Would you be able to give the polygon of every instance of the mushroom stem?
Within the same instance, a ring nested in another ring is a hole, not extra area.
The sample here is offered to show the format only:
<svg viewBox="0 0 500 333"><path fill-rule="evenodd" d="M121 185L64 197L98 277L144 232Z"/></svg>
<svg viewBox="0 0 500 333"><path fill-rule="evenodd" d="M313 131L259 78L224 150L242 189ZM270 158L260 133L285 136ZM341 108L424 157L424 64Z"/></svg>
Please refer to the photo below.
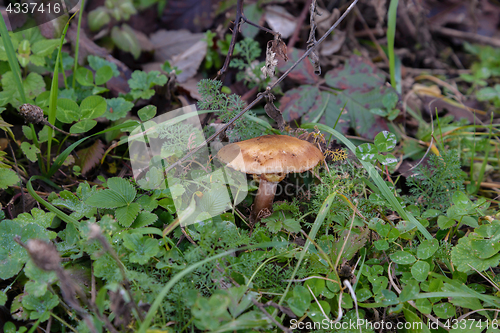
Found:
<svg viewBox="0 0 500 333"><path fill-rule="evenodd" d="M260 219L258 216L262 209L266 209L270 210L274 199L278 182L271 182L261 177L259 186L256 197L254 201L253 208L250 217L250 222L253 224L257 223Z"/></svg>

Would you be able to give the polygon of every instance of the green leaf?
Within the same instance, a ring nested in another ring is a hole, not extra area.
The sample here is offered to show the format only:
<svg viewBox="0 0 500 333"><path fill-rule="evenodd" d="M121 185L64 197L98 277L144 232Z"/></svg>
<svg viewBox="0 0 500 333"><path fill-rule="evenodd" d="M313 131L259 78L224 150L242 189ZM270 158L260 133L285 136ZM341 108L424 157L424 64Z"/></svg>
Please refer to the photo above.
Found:
<svg viewBox="0 0 500 333"><path fill-rule="evenodd" d="M63 98L58 98L57 103L57 108L56 119L64 123L72 123L78 121L80 118L80 109L77 103L71 99Z"/></svg>
<svg viewBox="0 0 500 333"><path fill-rule="evenodd" d="M418 246L417 251L417 257L420 259L426 259L430 258L438 249L439 247L439 243L436 239L432 239L430 240L426 240L424 241Z"/></svg>
<svg viewBox="0 0 500 333"><path fill-rule="evenodd" d="M17 222L22 226L32 223L37 224L44 228L49 228L51 225L54 218L56 214L51 212L44 212L43 210L36 208L32 208L31 213L22 213L17 216L13 221Z"/></svg>
<svg viewBox="0 0 500 333"><path fill-rule="evenodd" d="M151 225L152 224L159 218L156 214L148 212L140 212L137 217L133 223L130 227L133 229L135 229Z"/></svg>
<svg viewBox="0 0 500 333"><path fill-rule="evenodd" d="M480 272L484 271L490 267L496 267L500 262L500 254L498 253L488 258L482 259L477 256L480 252L477 251L481 249L476 246L476 250L475 252L471 242L481 240L484 238L476 234L469 234L468 236L460 238L457 245L452 248L451 255L451 259L458 271L467 272L474 268ZM485 253L485 254L489 255L492 253Z"/></svg>
<svg viewBox="0 0 500 333"><path fill-rule="evenodd" d="M414 263L416 261L415 257L411 254L405 251L398 251L390 255L391 260L396 263L399 264L405 265Z"/></svg>
<svg viewBox="0 0 500 333"><path fill-rule="evenodd" d="M329 314L331 310L329 303L325 301L320 301L317 303L315 302L311 304L308 313L308 317L314 322L319 323L323 322L324 319L325 321L325 317L322 313ZM321 310L322 308L323 312Z"/></svg>
<svg viewBox="0 0 500 333"><path fill-rule="evenodd" d="M271 233L276 233L280 231L282 227L282 223L280 219L267 217L265 221L261 221L264 223L265 222L267 227Z"/></svg>
<svg viewBox="0 0 500 333"><path fill-rule="evenodd" d="M112 177L114 178L109 178L107 181L107 185L109 189L114 191L122 195L125 199L127 204L131 203L135 198L137 192L134 186L126 179L125 179L118 177Z"/></svg>
<svg viewBox="0 0 500 333"><path fill-rule="evenodd" d="M25 141L21 143L21 149L27 158L32 162L36 162L37 160L37 153L40 153L40 149L39 149L33 144L31 144Z"/></svg>
<svg viewBox="0 0 500 333"><path fill-rule="evenodd" d="M438 217L438 221L437 222L438 226L442 229L447 229L452 227L456 222L455 220L446 216L441 215L441 216Z"/></svg>
<svg viewBox="0 0 500 333"><path fill-rule="evenodd" d="M32 45L32 49L33 54L43 57L50 56L55 49L59 46L60 40L58 39L44 39L36 42Z"/></svg>
<svg viewBox="0 0 500 333"><path fill-rule="evenodd" d="M372 163L374 163L378 154L377 148L373 145L368 143L364 143L356 147L356 155L360 160Z"/></svg>
<svg viewBox="0 0 500 333"><path fill-rule="evenodd" d="M395 91L390 91L383 97L382 102L382 103L386 109L391 109L395 108L397 103L399 99L397 93L393 92Z"/></svg>
<svg viewBox="0 0 500 333"><path fill-rule="evenodd" d="M418 261L412 266L411 271L411 273L415 280L422 282L426 280L430 270L430 264L425 261Z"/></svg>
<svg viewBox="0 0 500 333"><path fill-rule="evenodd" d="M151 88L157 85L163 86L168 80L166 76L162 74L158 71L145 72L136 70L132 73L131 77L128 81L129 85L131 89L131 94L134 99L142 98L143 99L147 99L151 98L154 94L154 92Z"/></svg>
<svg viewBox="0 0 500 333"><path fill-rule="evenodd" d="M57 234L53 232L49 231L37 224L32 223L25 225L21 225L14 221L5 220L0 223L0 265L2 268L0 271L0 279L7 279L14 276L18 273L29 258L27 251L12 239L16 236L20 236L22 242L27 242L28 239L33 238L43 239L46 240L55 238Z"/></svg>
<svg viewBox="0 0 500 333"><path fill-rule="evenodd" d="M17 184L20 180L16 172L12 170L5 168L0 168L0 189L7 189L7 187Z"/></svg>
<svg viewBox="0 0 500 333"><path fill-rule="evenodd" d="M4 291L0 291L0 306L6 305L4 304L6 303L8 299L7 296Z"/></svg>
<svg viewBox="0 0 500 333"><path fill-rule="evenodd" d="M409 301L414 299L416 295L420 292L420 288L419 284L416 280L410 279L404 287L401 292L400 297L400 301L403 302Z"/></svg>
<svg viewBox="0 0 500 333"><path fill-rule="evenodd" d="M110 80L113 76L113 72L112 68L106 65L100 68L96 71L95 78L95 83L96 85L100 85L104 84Z"/></svg>
<svg viewBox="0 0 500 333"><path fill-rule="evenodd" d="M429 333L431 332L428 327L428 325L423 322L417 314L405 307L404 309L403 307L403 312L407 323L411 323L410 327L405 330L409 333Z"/></svg>
<svg viewBox="0 0 500 333"><path fill-rule="evenodd" d="M116 26L113 27L111 33L111 37L116 46L122 50L126 52L131 52L135 60L140 56L141 48L134 31L131 27L124 23L120 28Z"/></svg>
<svg viewBox="0 0 500 333"><path fill-rule="evenodd" d="M149 105L142 108L138 111L138 115L140 119L140 120L144 122L149 120L155 116L157 111L157 110L156 106L152 105Z"/></svg>
<svg viewBox="0 0 500 333"><path fill-rule="evenodd" d="M293 297L289 298L287 301L290 308L295 315L300 316L304 315L305 311L308 309L312 299L310 292L304 286L298 285L293 289Z"/></svg>
<svg viewBox="0 0 500 333"><path fill-rule="evenodd" d="M87 20L90 30L94 32L99 30L104 26L110 22L111 18L106 7L102 6L96 8L88 13Z"/></svg>
<svg viewBox="0 0 500 333"><path fill-rule="evenodd" d="M122 194L117 192L110 189L106 189L96 193L91 196L86 200L86 204L94 207L103 208L115 208L122 207L128 204L126 198Z"/></svg>
<svg viewBox="0 0 500 333"><path fill-rule="evenodd" d="M50 310L56 307L59 303L57 296L48 291L41 297L36 297L33 295L28 295L22 298L22 303L25 309L31 310L30 317L31 320L35 320L40 318L42 322L48 320L50 316Z"/></svg>
<svg viewBox="0 0 500 333"><path fill-rule="evenodd" d="M431 302L427 299L423 298L425 299L417 299L415 302L416 305L418 310L422 313L425 314L430 314L432 311L432 306Z"/></svg>
<svg viewBox="0 0 500 333"><path fill-rule="evenodd" d="M120 73L117 68L116 64L97 56L92 55L88 55L87 59L91 68L95 71L97 71L101 68L105 66L109 66L112 70L114 78L120 75Z"/></svg>
<svg viewBox="0 0 500 333"><path fill-rule="evenodd" d="M386 165L392 167L396 165L397 165L398 160L394 155L390 154L383 155L379 154L376 156L378 161L383 165Z"/></svg>
<svg viewBox="0 0 500 333"><path fill-rule="evenodd" d="M97 125L97 121L96 121L92 119L84 119L74 124L70 129L70 133L74 134L83 133L87 132L88 131Z"/></svg>
<svg viewBox="0 0 500 333"><path fill-rule="evenodd" d="M309 279L304 282L304 285L307 289L307 287L311 288L312 291L315 296L319 296L323 291L325 288L325 280L321 279L314 278L310 279Z"/></svg>
<svg viewBox="0 0 500 333"><path fill-rule="evenodd" d="M28 281L25 285L25 291L27 294L31 294L37 297L42 297L47 291L47 287L51 285L57 281L57 276L55 271L46 271L42 270L35 265L32 260L29 260L24 268L24 272L31 281Z"/></svg>
<svg viewBox="0 0 500 333"><path fill-rule="evenodd" d="M377 250L382 251L388 250L389 248L389 243L384 239L380 240L378 240L374 242L374 244Z"/></svg>
<svg viewBox="0 0 500 333"><path fill-rule="evenodd" d="M396 135L387 131L382 131L376 135L375 140L374 138L374 143L377 148L379 152L388 152L392 150L396 147L397 143L397 140Z"/></svg>
<svg viewBox="0 0 500 333"><path fill-rule="evenodd" d="M123 238L125 247L133 252L129 255L130 262L137 263L143 265L147 263L151 257L155 256L159 252L159 248L158 241L149 237L138 235L140 234L126 234Z"/></svg>
<svg viewBox="0 0 500 333"><path fill-rule="evenodd" d="M140 210L140 205L136 203L132 203L128 205L117 209L115 215L119 223L124 227L130 227L130 226L134 221L138 215L138 214Z"/></svg>
<svg viewBox="0 0 500 333"><path fill-rule="evenodd" d="M127 101L121 97L116 98L107 99L107 109L103 116L109 120L115 121L122 118L127 116L127 113L131 110L134 105L132 102Z"/></svg>
<svg viewBox="0 0 500 333"><path fill-rule="evenodd" d="M93 119L103 115L106 111L107 106L106 101L103 97L99 96L89 96L83 100L80 106L81 114L81 119Z"/></svg>
<svg viewBox="0 0 500 333"><path fill-rule="evenodd" d="M78 83L79 83L83 86L94 86L94 80L92 71L84 67L79 67L77 70L76 75L76 79Z"/></svg>
<svg viewBox="0 0 500 333"><path fill-rule="evenodd" d="M447 319L452 317L456 315L456 310L455 306L449 303L439 303L433 305L433 310L437 317L441 318L442 319Z"/></svg>
<svg viewBox="0 0 500 333"><path fill-rule="evenodd" d="M283 227L288 231L294 233L298 233L300 230L300 222L294 219L285 219L283 222Z"/></svg>
<svg viewBox="0 0 500 333"><path fill-rule="evenodd" d="M399 303L398 296L392 291L384 289L383 291L382 289L382 296L380 299L380 300L385 306L398 304Z"/></svg>

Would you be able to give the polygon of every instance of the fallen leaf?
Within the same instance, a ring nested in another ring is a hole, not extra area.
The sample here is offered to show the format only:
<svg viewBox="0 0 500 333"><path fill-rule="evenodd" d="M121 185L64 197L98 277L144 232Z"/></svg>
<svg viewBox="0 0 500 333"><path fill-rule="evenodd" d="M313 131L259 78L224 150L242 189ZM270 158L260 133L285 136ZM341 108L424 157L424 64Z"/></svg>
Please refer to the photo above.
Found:
<svg viewBox="0 0 500 333"><path fill-rule="evenodd" d="M309 59L305 59L305 60L301 62L292 70L287 77L302 84L313 84L319 81L319 77L314 73L314 68ZM279 59L278 66L279 71L284 72L290 68L304 53L306 51L294 48L292 48L287 51L289 61L285 63L285 62Z"/></svg>
<svg viewBox="0 0 500 333"><path fill-rule="evenodd" d="M273 31L280 33L282 38L287 38L291 36L295 30L297 25L296 20L291 14L287 12L285 8L280 6L273 5L271 6L267 6L265 12L265 19Z"/></svg>
<svg viewBox="0 0 500 333"><path fill-rule="evenodd" d="M82 149L77 152L78 160L78 164L82 169L81 173L84 175L97 165L99 164L100 160L104 154L104 144L98 139L93 145L87 148Z"/></svg>
<svg viewBox="0 0 500 333"><path fill-rule="evenodd" d="M194 34L186 30L170 31L164 30L160 30L150 36L150 40L155 46L155 62L163 64L168 59L172 67L176 67L182 71L177 77L177 81L181 83L185 82L196 74L199 66L205 57L207 50L207 43L202 40L205 34Z"/></svg>

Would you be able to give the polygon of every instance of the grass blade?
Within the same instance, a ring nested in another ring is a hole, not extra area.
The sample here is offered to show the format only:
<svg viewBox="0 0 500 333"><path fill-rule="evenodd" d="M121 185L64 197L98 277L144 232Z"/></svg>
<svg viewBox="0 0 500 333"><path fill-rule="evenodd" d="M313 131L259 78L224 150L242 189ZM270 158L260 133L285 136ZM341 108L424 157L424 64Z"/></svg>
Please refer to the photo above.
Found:
<svg viewBox="0 0 500 333"><path fill-rule="evenodd" d="M70 21L76 14L76 13L71 16L66 24L60 39L60 44L57 55L54 67L53 77L51 85L50 95L49 99L48 122L53 125L55 124L57 107L58 87L58 75L61 56L61 52L62 48L69 25ZM51 146L52 140L53 130L49 125L48 129L47 152L47 166L46 170L50 170L51 160Z"/></svg>
<svg viewBox="0 0 500 333"><path fill-rule="evenodd" d="M318 213L314 223L309 234L306 242L301 252L300 256L289 280L290 280L279 302L279 306L282 304L290 288L294 278L301 263L307 252L308 248L312 243L311 240L314 240L318 231L324 220L337 193L335 192L329 195L325 200ZM273 316L275 316L278 310L274 310Z"/></svg>
<svg viewBox="0 0 500 333"><path fill-rule="evenodd" d="M388 12L388 22L387 37L388 51L390 71L390 78L392 87L397 90L395 58L394 49L394 45L396 25L397 9L399 0L391 0Z"/></svg>

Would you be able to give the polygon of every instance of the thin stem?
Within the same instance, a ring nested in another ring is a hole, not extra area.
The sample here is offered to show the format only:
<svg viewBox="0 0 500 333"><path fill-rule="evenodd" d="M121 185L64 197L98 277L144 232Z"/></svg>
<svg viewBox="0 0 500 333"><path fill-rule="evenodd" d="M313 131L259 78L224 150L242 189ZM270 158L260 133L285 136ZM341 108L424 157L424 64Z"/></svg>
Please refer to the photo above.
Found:
<svg viewBox="0 0 500 333"><path fill-rule="evenodd" d="M72 84L73 90L75 87L76 73L78 65L79 45L80 34L83 11L85 4L85 0L81 0L81 3L79 17L77 29L77 34L75 46L74 64L73 75Z"/></svg>

